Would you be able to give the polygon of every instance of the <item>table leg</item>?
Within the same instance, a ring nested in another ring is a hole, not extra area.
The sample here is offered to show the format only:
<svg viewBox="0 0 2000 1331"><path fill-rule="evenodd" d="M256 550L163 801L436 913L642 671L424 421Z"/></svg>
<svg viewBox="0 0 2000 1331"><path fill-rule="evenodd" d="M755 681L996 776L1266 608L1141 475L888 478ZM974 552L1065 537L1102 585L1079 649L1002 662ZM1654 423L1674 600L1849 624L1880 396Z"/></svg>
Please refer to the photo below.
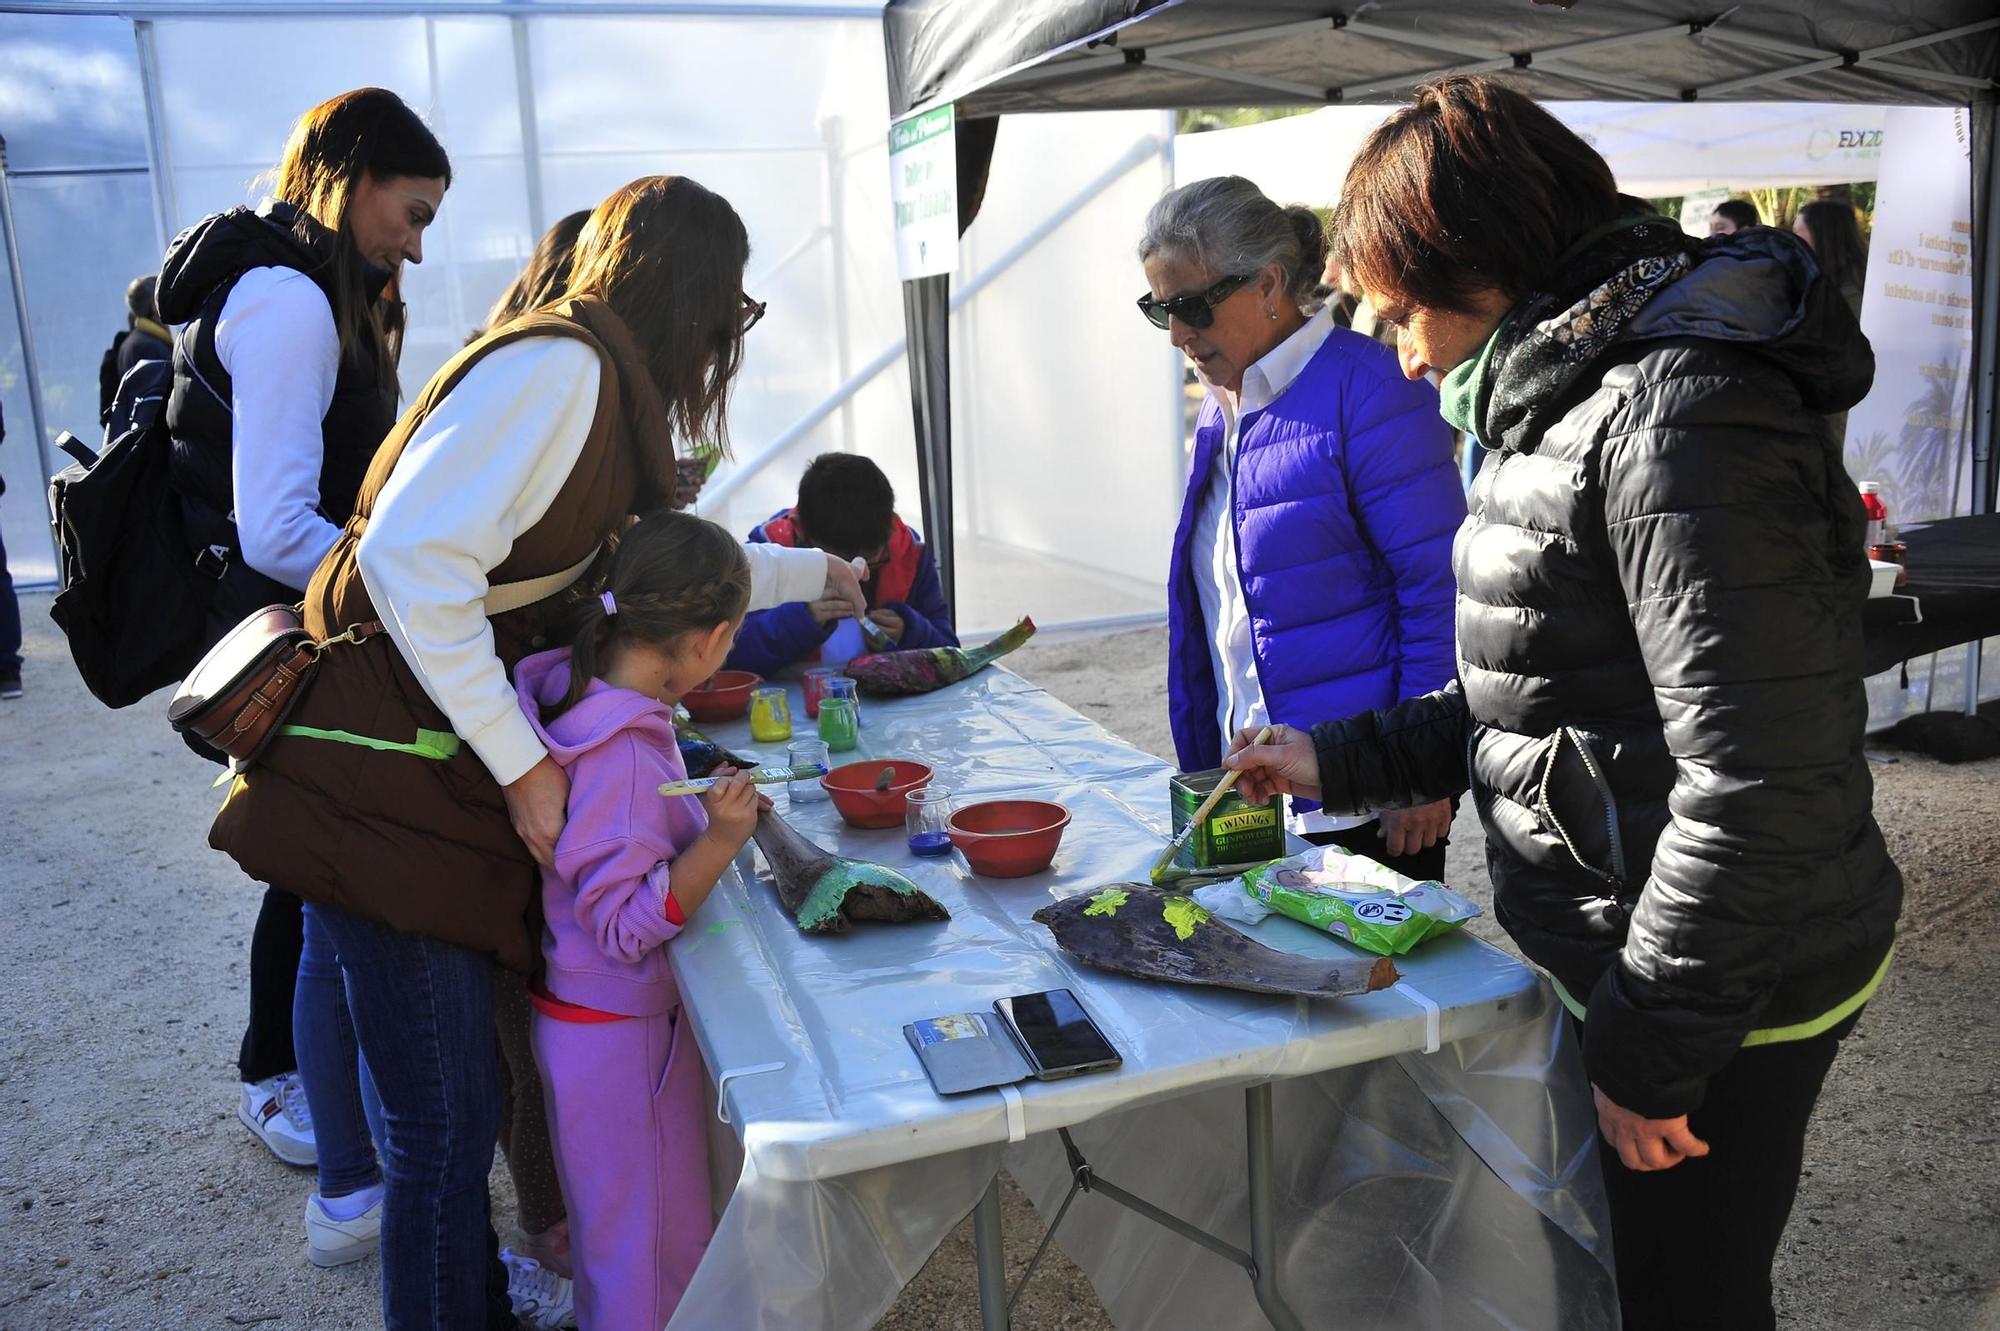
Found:
<svg viewBox="0 0 2000 1331"><path fill-rule="evenodd" d="M1281 1295L1276 1277L1277 1253L1274 1187L1273 1096L1271 1083L1263 1083L1246 1090L1246 1133L1248 1145L1248 1177L1253 1287L1260 1306L1276 1331L1303 1331L1303 1325Z"/></svg>
<svg viewBox="0 0 2000 1331"><path fill-rule="evenodd" d="M981 1316L982 1331L1007 1331L1009 1322L999 1178L997 1172L973 1211L975 1256Z"/></svg>

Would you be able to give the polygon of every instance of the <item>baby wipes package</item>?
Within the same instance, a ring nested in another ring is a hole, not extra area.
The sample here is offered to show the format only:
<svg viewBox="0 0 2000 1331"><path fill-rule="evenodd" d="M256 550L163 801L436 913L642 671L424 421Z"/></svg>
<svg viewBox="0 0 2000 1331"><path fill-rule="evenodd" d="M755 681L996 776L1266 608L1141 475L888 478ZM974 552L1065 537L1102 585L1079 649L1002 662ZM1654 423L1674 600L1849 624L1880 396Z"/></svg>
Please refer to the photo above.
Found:
<svg viewBox="0 0 2000 1331"><path fill-rule="evenodd" d="M1249 870L1241 880L1246 893L1272 910L1385 956L1400 956L1427 939L1455 928L1480 913L1479 906L1435 881L1415 882L1366 857L1334 847L1321 847Z"/></svg>

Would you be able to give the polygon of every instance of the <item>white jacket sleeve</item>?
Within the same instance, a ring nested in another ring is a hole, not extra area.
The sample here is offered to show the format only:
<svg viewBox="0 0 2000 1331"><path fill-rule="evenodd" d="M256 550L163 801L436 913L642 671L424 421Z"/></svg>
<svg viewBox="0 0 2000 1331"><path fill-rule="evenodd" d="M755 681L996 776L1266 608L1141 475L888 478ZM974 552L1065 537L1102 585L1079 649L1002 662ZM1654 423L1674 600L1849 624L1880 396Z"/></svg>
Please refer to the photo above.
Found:
<svg viewBox="0 0 2000 1331"><path fill-rule="evenodd" d="M573 337L537 337L510 343L481 359L437 406L411 440L375 505L357 552L363 582L390 635L432 699L501 785L510 784L543 758L546 751L520 708L499 658L483 604L489 572L508 556L516 540L544 516L577 463L596 412L600 376L597 354Z"/></svg>
<svg viewBox="0 0 2000 1331"><path fill-rule="evenodd" d="M827 583L827 562L825 554L816 548L787 548L764 541L744 545L750 563L752 586L748 610L757 611L788 603L818 599Z"/></svg>
<svg viewBox="0 0 2000 1331"><path fill-rule="evenodd" d="M226 300L215 328L215 350L231 381L232 475L236 523L242 558L257 571L291 589L303 589L340 530L319 513L320 479L324 457L323 421L332 401L338 369L338 339L329 300L310 276L284 267L263 267L242 274Z"/></svg>

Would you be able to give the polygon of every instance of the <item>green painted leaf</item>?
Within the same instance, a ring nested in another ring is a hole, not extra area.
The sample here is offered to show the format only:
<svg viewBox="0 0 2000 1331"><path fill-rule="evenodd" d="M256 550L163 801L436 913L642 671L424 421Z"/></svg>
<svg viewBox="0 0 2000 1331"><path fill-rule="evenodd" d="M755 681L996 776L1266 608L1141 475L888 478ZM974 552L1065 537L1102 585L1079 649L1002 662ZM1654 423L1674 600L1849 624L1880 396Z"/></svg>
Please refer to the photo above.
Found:
<svg viewBox="0 0 2000 1331"><path fill-rule="evenodd" d="M1190 897L1177 895L1165 898L1162 909L1165 921L1173 927L1177 938L1185 941L1192 937L1196 927L1213 919L1209 912Z"/></svg>
<svg viewBox="0 0 2000 1331"><path fill-rule="evenodd" d="M1082 912L1087 916L1115 916L1119 908L1123 906L1129 898L1125 891L1117 889L1106 889L1095 894L1091 899L1091 904Z"/></svg>

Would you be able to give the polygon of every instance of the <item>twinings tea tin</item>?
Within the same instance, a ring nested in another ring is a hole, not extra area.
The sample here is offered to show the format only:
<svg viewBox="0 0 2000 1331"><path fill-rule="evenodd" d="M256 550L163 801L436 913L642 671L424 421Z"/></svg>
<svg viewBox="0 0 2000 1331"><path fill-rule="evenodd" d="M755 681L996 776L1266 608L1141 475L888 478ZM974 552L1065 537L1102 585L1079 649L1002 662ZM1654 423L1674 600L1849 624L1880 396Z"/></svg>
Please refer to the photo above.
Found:
<svg viewBox="0 0 2000 1331"><path fill-rule="evenodd" d="M1185 869L1206 869L1228 865L1254 864L1282 857L1286 852L1282 797L1275 796L1266 804L1251 805L1232 789L1211 811L1180 850L1173 863ZM1177 836L1224 775L1222 768L1198 773L1176 774L1169 783L1173 833Z"/></svg>

